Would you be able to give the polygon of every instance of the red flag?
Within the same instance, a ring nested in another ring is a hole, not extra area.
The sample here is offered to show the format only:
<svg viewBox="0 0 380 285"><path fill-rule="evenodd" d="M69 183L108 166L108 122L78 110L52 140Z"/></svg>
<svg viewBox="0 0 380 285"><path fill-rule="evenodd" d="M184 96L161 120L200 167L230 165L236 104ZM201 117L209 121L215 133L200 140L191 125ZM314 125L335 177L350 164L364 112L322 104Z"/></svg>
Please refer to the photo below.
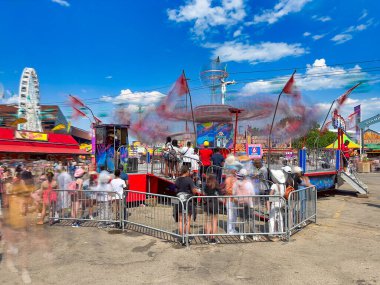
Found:
<svg viewBox="0 0 380 285"><path fill-rule="evenodd" d="M294 74L293 74L286 84L283 89L283 92L286 94L293 94L293 86L295 82L294 79Z"/></svg>
<svg viewBox="0 0 380 285"><path fill-rule="evenodd" d="M72 119L75 120L79 118L77 117L87 117L87 115L85 113L73 106L72 105L73 110Z"/></svg>
<svg viewBox="0 0 380 285"><path fill-rule="evenodd" d="M351 129L356 127L356 115L358 114L358 110L348 116L347 121L347 129Z"/></svg>
<svg viewBox="0 0 380 285"><path fill-rule="evenodd" d="M167 117L165 118L171 117L175 114L176 110L175 111L178 101L179 97L183 96L189 92L185 76L182 74L176 81L166 97L164 97L160 104L157 108L157 113L162 117Z"/></svg>
<svg viewBox="0 0 380 285"><path fill-rule="evenodd" d="M360 81L359 83L349 89L336 100L338 105L337 107L339 108L347 99L348 97L354 89L358 87L361 83Z"/></svg>
<svg viewBox="0 0 380 285"><path fill-rule="evenodd" d="M171 90L169 91L168 96L174 96L172 95L182 96L188 93L188 88L186 79L183 73L181 75L176 81Z"/></svg>
<svg viewBox="0 0 380 285"><path fill-rule="evenodd" d="M94 116L95 123L98 124L102 122L98 117Z"/></svg>
<svg viewBox="0 0 380 285"><path fill-rule="evenodd" d="M70 105L73 107L85 107L85 105L82 100L77 97L73 96L74 95L69 95Z"/></svg>

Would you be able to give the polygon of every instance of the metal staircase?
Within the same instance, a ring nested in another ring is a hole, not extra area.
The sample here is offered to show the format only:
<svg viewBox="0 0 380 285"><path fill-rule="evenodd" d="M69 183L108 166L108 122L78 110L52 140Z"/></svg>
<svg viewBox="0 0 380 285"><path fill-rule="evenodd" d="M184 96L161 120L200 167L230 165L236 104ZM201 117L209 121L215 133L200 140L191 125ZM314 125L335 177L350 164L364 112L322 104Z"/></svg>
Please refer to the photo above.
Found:
<svg viewBox="0 0 380 285"><path fill-rule="evenodd" d="M342 180L343 180L356 190L358 192L361 194L366 195L369 193L368 188L368 186L362 182L354 172L353 172L349 174L343 171L340 171L339 175Z"/></svg>

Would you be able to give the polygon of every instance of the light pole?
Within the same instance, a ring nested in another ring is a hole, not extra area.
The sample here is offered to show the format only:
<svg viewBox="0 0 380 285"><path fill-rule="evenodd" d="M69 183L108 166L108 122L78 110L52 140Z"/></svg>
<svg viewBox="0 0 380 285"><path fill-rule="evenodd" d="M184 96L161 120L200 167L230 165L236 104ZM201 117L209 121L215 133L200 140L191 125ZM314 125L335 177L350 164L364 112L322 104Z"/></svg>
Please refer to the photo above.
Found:
<svg viewBox="0 0 380 285"><path fill-rule="evenodd" d="M231 114L235 114L235 123L234 140L233 144L234 150L234 156L236 153L236 144L238 128L238 117L240 112L245 111L242 109L234 108L230 108L228 109Z"/></svg>

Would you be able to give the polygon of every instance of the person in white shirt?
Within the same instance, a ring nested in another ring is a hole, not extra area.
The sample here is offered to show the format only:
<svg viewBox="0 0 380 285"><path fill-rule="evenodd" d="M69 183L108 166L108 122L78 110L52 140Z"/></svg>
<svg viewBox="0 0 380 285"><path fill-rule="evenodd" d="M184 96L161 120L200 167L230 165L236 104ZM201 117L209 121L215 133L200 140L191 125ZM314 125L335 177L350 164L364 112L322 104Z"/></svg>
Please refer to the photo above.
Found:
<svg viewBox="0 0 380 285"><path fill-rule="evenodd" d="M189 140L186 147L182 147L180 150L180 153L183 157L183 165L186 165L189 169L191 168L192 160L191 158L194 153L194 149L191 147L191 143Z"/></svg>
<svg viewBox="0 0 380 285"><path fill-rule="evenodd" d="M276 170L270 169L271 176L274 183L271 187L270 195L276 196L274 197L270 197L267 202L267 209L269 212L269 232L272 238L275 233L281 233L284 231L283 214L281 208L285 207L284 202L280 197L283 197L285 192L285 184L286 180L284 172L281 170Z"/></svg>
<svg viewBox="0 0 380 285"><path fill-rule="evenodd" d="M128 189L127 188L127 186L125 180L121 179L120 176L121 173L119 169L118 169L114 171L115 178L111 180L112 191L116 192L118 195L117 194L115 198L113 198L113 208L115 209L115 213L120 213L121 208L121 204L124 196L124 190ZM120 217L116 217L116 219L120 219Z"/></svg>

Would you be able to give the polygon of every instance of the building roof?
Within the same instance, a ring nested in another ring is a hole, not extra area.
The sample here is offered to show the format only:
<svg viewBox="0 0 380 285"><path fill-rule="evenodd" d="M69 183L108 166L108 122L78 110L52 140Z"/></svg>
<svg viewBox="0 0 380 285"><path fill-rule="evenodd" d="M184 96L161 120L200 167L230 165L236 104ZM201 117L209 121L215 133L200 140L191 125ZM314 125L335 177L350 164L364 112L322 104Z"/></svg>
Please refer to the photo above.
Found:
<svg viewBox="0 0 380 285"><path fill-rule="evenodd" d="M71 135L65 134L57 134L51 133L47 134L47 141L41 141L25 139L20 139L16 138L16 130L12 128L0 128L0 152L21 153L42 153L65 154L88 154L88 152L79 148L79 145L76 141ZM26 132L29 133L34 133L32 132Z"/></svg>
<svg viewBox="0 0 380 285"><path fill-rule="evenodd" d="M67 121L64 118L63 114L59 106L55 105L41 105L42 121L43 132L50 132L52 128L54 128L57 124L62 123L67 125ZM18 105L0 105L0 127L7 127L11 126L12 122L16 120L18 112ZM80 129L74 126L70 127L70 134L74 137L89 141L91 140L91 136L90 132ZM58 116L60 120L64 119L64 122L60 121L58 123ZM59 133L66 132L65 131L57 132Z"/></svg>

